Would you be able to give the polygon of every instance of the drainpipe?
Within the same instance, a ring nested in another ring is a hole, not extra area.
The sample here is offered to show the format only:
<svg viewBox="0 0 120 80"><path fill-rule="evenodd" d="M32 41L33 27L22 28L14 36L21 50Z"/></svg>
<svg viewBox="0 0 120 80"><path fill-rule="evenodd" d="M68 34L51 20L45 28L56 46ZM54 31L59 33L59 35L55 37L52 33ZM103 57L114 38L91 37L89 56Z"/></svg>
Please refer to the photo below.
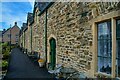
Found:
<svg viewBox="0 0 120 80"><path fill-rule="evenodd" d="M45 54L46 58L45 65L46 67L47 61L47 9L45 12Z"/></svg>

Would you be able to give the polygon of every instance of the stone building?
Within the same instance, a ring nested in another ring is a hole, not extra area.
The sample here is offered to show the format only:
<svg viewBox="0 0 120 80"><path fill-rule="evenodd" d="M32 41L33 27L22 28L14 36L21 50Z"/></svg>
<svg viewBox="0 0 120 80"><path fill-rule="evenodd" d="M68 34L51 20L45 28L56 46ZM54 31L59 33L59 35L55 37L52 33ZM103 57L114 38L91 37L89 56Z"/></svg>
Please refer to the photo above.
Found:
<svg viewBox="0 0 120 80"><path fill-rule="evenodd" d="M120 55L119 50L119 40L117 40L117 37L116 33L119 33L119 31L120 30L116 31L115 27L119 29L119 22L120 11L119 8L120 4L116 2L110 3L111 2L105 3L100 2L96 3L71 3L67 2L69 3L54 3L47 8L40 14L39 13L40 19L40 25L41 29L45 29L42 35L45 35L46 39L44 41L47 40L47 46L44 46L44 48L47 47L47 65L49 62L54 69L56 63L57 64L64 64L64 66L68 67L72 67L78 70L78 71L82 71L89 75L91 77L95 77L95 75L99 74L104 73L108 76L114 77L117 76L120 76L120 70L119 55ZM114 57L117 57L117 65L116 62L116 58ZM40 44L45 44L43 43L45 42L41 41L42 43ZM117 70L117 74L116 76L116 72ZM116 44L117 46L117 48L116 49ZM41 39L43 39L42 36ZM116 41L117 41L117 45L116 43Z"/></svg>
<svg viewBox="0 0 120 80"><path fill-rule="evenodd" d="M95 3L89 2L90 3L84 2L86 3L80 2L68 2L64 3L60 2L59 3L55 2L56 3L48 2L44 2L46 3L38 4L43 7L42 8L38 14L39 15L38 22L36 21L35 20L37 20L35 16L34 18L34 22L31 26L32 26L32 50L39 51L40 53L40 57L45 59L46 61L46 67L50 67L53 69L55 68L56 64L62 64L66 67L70 67L74 68L79 71L85 72L88 77L94 78L98 76L98 75L108 77L113 77L111 78L119 77L120 79L120 48L120 18L120 2L93 2ZM36 9L33 14L35 14ZM38 26L40 27L35 27Z"/></svg>
<svg viewBox="0 0 120 80"><path fill-rule="evenodd" d="M8 29L3 31L2 34L2 42L8 42L12 44L18 44L19 38L19 33L20 29L17 25L17 22L15 22L14 26L10 28L8 28Z"/></svg>
<svg viewBox="0 0 120 80"><path fill-rule="evenodd" d="M23 23L22 27L21 28L19 36L20 38L19 43L20 47L24 49L24 50L28 50L26 51L30 53L32 52L32 28L31 24L33 21L33 13L28 13L27 18L27 23Z"/></svg>
<svg viewBox="0 0 120 80"><path fill-rule="evenodd" d="M27 32L28 40L27 38L28 42L27 44L28 48L27 46L27 50L30 54L32 51L31 52L32 48L32 27L29 25L32 23L33 19L33 13L28 13L27 18L27 24L28 30L27 28L28 34Z"/></svg>
<svg viewBox="0 0 120 80"><path fill-rule="evenodd" d="M22 36L23 31L23 27L21 27L19 34L19 45L22 49L23 45L23 34Z"/></svg>
<svg viewBox="0 0 120 80"><path fill-rule="evenodd" d="M28 49L28 28L27 23L24 23L22 24L26 26L23 31L24 39L24 49Z"/></svg>
<svg viewBox="0 0 120 80"><path fill-rule="evenodd" d="M24 22L20 31L20 36L18 37L20 37L19 41L21 41L19 43L20 47L24 48L22 49L27 49L27 42L28 44L27 40L28 41L27 37L28 39L27 32L27 24L25 23Z"/></svg>
<svg viewBox="0 0 120 80"><path fill-rule="evenodd" d="M31 51L34 52L38 54L38 58L41 55L42 58L44 54L41 49L43 49L42 45L41 44L42 42L41 41L44 41L43 37L42 40L41 40L41 37L42 35L40 35L41 34L41 30L44 30L40 28L40 25L42 25L39 23L40 18L39 17L38 14L40 14L41 11L42 11L42 6L41 5L45 3L40 3L40 2L37 3L36 1L34 5L34 9L33 9L33 20L30 25L31 26L31 30L32 30L32 37L31 38L32 38L32 43L31 44L33 45L31 47ZM43 35L44 35L44 34Z"/></svg>

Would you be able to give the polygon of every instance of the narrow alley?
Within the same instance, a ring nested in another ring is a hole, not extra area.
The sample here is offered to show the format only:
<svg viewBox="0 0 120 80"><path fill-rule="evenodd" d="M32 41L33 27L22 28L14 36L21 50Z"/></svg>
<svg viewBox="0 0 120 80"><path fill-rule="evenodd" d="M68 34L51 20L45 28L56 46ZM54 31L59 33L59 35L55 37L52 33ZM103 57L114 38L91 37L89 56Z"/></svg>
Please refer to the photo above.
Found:
<svg viewBox="0 0 120 80"><path fill-rule="evenodd" d="M19 50L21 49L16 48L12 50L11 53L9 62L8 71L5 77L5 80L8 79L15 78L13 79L19 80L17 79L22 79L22 80L27 78L32 79L36 79L41 80L45 79L48 80L48 78L52 78L52 75L48 73L47 69L45 68L41 68L33 63L26 54L23 53Z"/></svg>

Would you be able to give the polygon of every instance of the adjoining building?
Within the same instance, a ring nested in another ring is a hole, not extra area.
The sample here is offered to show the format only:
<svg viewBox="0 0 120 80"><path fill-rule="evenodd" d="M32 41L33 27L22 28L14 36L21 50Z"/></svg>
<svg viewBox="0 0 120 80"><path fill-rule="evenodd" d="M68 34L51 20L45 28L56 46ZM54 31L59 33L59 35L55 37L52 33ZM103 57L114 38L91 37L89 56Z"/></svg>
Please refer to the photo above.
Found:
<svg viewBox="0 0 120 80"><path fill-rule="evenodd" d="M65 68L66 67L70 67L74 68L79 71L85 72L89 77L94 78L98 76L109 77L113 78L118 77L120 78L120 7L120 2L90 2L86 3L80 2L68 2L64 3L58 2L60 3L54 2L56 3L48 2L36 2L35 6L34 7L37 5L42 6L42 9L37 14L37 10L36 8L33 12L34 16L37 16L38 18L34 17L32 25L31 23L32 29L32 45L31 45L33 52L34 50L39 52L40 58L43 58L46 62L47 68L51 67L53 70L56 66L56 64L63 64Z"/></svg>
<svg viewBox="0 0 120 80"><path fill-rule="evenodd" d="M20 29L17 25L17 23L16 21L13 27L9 28L6 30L2 31L2 42L7 42L11 44L18 44L19 38L19 33Z"/></svg>
<svg viewBox="0 0 120 80"><path fill-rule="evenodd" d="M27 24L28 30L27 28L28 32L27 30L28 34L27 32L28 39L26 40L28 40L27 45L28 45L27 49L28 53L31 53L32 51L32 26L30 25L33 21L33 13L28 13L27 18Z"/></svg>
<svg viewBox="0 0 120 80"><path fill-rule="evenodd" d="M20 41L19 43L20 47L24 48L25 50L27 47L27 40L28 42L27 37L28 39L26 32L27 34L27 23L23 23L19 34L21 35L19 36L20 38L19 42Z"/></svg>

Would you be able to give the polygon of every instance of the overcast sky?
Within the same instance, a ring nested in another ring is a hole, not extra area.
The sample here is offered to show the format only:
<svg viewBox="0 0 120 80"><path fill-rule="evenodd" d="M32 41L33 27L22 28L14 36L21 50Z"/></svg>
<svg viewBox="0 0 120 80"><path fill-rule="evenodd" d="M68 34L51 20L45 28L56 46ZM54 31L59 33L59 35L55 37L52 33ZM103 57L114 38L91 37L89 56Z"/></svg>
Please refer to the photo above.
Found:
<svg viewBox="0 0 120 80"><path fill-rule="evenodd" d="M14 0L10 0L14 2L10 2L6 0L3 1L5 2L1 2L0 5L0 30L4 29L5 28L6 29L10 27L10 23L13 27L15 21L16 22L17 22L19 27L21 27L23 22L27 23L26 22L27 18L27 13L29 12L33 12L33 9L34 1L28 0L29 1L19 2L15 2L15 0L13 1Z"/></svg>

